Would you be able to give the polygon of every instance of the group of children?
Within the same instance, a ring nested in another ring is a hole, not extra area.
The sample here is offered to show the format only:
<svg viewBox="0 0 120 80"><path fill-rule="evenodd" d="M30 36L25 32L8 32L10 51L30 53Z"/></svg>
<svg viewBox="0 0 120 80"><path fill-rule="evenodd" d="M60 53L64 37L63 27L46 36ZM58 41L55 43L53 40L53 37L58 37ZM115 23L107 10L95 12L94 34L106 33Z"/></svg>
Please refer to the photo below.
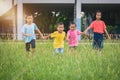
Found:
<svg viewBox="0 0 120 80"><path fill-rule="evenodd" d="M57 27L57 31L56 31L45 37L43 37L42 33L40 31L37 27L35 23L33 23L33 16L31 15L27 15L26 21L28 22L23 26L22 33L23 34L26 45L26 51L29 52L30 50L30 44L32 48L32 53L34 53L35 49L35 41L36 37L35 35L35 31L37 31L43 40L44 39L50 37L54 39L53 46L54 44L54 52L57 53L63 53L64 51L64 42L65 38L68 42L68 43L70 50L75 50L77 48L78 44L78 39L79 35L84 34L86 34L89 29L93 29L94 34L93 43L93 48L94 48L100 51L103 47L103 33L105 32L107 34L108 38L110 38L106 29L106 25L105 25L104 21L101 20L101 15L103 14L99 11L97 11L96 14L96 20L93 21L90 25L84 32L80 32L80 31L76 29L76 25L73 21L73 23L70 23L69 29L66 36L66 33L64 31L64 24L62 22L58 23Z"/></svg>

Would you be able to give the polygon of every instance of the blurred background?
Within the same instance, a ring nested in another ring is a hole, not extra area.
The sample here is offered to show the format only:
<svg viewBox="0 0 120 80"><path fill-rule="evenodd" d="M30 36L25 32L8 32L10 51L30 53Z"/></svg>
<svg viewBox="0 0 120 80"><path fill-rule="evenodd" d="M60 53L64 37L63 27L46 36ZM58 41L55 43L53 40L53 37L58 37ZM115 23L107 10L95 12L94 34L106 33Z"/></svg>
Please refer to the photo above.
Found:
<svg viewBox="0 0 120 80"><path fill-rule="evenodd" d="M56 24L59 22L63 22L65 25L65 31L67 32L69 28L69 24L71 21L75 21L77 25L77 27L80 31L84 31L95 18L95 11L98 10L102 11L102 18L105 22L109 33L110 33L112 38L119 39L120 37L120 9L120 0L113 0L115 1L109 0L59 0L61 1L53 0L0 0L0 38L3 39L7 39L20 40L22 39L21 30L21 29L23 25L26 21L25 20L26 15L31 13L34 17L34 21L37 25L43 34L48 34L56 30ZM92 34L92 30L88 32L88 34Z"/></svg>

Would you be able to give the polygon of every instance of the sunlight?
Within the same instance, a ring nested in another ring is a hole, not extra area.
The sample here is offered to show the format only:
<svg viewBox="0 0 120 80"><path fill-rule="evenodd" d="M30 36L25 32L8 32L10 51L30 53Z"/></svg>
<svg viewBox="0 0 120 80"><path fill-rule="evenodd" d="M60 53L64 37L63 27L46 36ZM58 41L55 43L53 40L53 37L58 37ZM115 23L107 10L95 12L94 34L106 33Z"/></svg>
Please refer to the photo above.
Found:
<svg viewBox="0 0 120 80"><path fill-rule="evenodd" d="M12 7L12 0L0 0L0 16L1 16Z"/></svg>

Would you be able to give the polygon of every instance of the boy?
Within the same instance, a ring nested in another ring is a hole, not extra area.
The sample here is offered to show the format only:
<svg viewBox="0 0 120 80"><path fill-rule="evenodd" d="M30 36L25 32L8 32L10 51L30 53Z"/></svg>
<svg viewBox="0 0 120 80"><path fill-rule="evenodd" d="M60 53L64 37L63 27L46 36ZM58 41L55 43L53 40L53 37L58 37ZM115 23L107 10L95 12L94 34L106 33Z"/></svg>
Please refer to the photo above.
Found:
<svg viewBox="0 0 120 80"><path fill-rule="evenodd" d="M97 49L98 51L102 51L101 50L103 47L103 33L105 32L107 35L109 39L110 39L110 38L106 29L106 25L105 25L104 21L101 20L102 13L99 11L97 11L96 14L96 20L93 21L90 25L84 32L86 33L89 29L93 29L94 33L94 39L93 44L93 48Z"/></svg>
<svg viewBox="0 0 120 80"><path fill-rule="evenodd" d="M53 32L55 33L50 34L50 37L53 38L54 38L54 43L53 41L54 48L54 52L57 53L63 53L64 51L64 46L65 32L63 31L64 29L64 25L61 21L61 23L59 23L57 27L57 31Z"/></svg>
<svg viewBox="0 0 120 80"><path fill-rule="evenodd" d="M24 37L25 42L26 46L26 52L28 52L29 54L30 50L30 44L32 48L32 55L35 51L35 42L36 36L35 35L35 31L37 31L42 38L44 38L42 34L38 28L34 22L33 24L33 17L30 13L30 15L27 15L26 19L27 23L25 24L24 25L22 30L22 34Z"/></svg>

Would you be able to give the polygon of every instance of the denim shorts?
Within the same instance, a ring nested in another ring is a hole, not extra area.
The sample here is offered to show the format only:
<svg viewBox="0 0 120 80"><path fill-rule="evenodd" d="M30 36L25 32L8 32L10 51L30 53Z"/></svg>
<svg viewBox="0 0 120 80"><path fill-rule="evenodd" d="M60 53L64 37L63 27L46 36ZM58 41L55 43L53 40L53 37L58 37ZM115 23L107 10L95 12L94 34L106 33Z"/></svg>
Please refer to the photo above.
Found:
<svg viewBox="0 0 120 80"><path fill-rule="evenodd" d="M54 52L57 53L63 53L64 52L64 48L54 48Z"/></svg>

